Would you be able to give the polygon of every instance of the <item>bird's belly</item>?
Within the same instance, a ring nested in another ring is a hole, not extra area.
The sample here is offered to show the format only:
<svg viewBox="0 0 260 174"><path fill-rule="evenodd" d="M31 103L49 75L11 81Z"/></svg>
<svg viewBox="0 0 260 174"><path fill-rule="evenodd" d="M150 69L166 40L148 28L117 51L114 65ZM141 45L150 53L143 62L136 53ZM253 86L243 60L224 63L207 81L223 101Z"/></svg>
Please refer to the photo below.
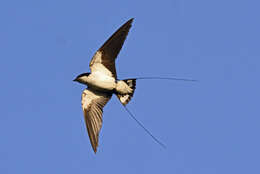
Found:
<svg viewBox="0 0 260 174"><path fill-rule="evenodd" d="M99 90L110 91L114 90L116 86L116 83L114 78L110 76L105 75L100 73L95 73L90 75L88 81L88 85L93 87Z"/></svg>

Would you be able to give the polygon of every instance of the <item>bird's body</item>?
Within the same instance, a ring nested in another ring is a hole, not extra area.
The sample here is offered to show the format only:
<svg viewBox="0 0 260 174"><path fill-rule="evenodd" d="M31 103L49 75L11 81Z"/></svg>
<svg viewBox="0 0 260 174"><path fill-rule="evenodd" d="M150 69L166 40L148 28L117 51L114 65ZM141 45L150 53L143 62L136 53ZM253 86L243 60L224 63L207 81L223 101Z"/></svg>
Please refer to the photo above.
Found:
<svg viewBox="0 0 260 174"><path fill-rule="evenodd" d="M97 90L106 92L109 91L113 91L116 87L116 81L114 77L109 76L97 71L98 72L91 73L88 77L86 83L88 86L93 88Z"/></svg>
<svg viewBox="0 0 260 174"><path fill-rule="evenodd" d="M102 118L103 108L110 99L114 93L118 98L123 105L126 105L131 99L134 93L136 83L136 79L117 80L117 77L115 65L115 60L121 49L134 19L130 19L115 32L101 47L94 55L89 65L90 67L91 73L84 73L79 75L74 81L84 84L89 87L83 91L82 96L82 107L87 128L91 144L95 153L97 150L99 134L102 125Z"/></svg>
<svg viewBox="0 0 260 174"><path fill-rule="evenodd" d="M104 74L98 71L97 72L91 73L86 77L83 77L83 81L82 79L83 84L85 84L89 87L98 91L103 92L110 92L116 94L120 94L122 95L132 93L133 91L127 84L127 83L122 80L117 80L114 78L110 76Z"/></svg>

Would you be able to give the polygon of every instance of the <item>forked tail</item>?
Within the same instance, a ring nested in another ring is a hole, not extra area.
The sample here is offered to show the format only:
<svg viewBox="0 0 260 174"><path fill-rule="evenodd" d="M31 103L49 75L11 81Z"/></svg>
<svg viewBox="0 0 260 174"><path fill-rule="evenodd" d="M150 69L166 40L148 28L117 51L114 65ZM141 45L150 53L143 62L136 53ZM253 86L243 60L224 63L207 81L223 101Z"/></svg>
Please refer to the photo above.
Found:
<svg viewBox="0 0 260 174"><path fill-rule="evenodd" d="M124 107L129 114L146 132L147 133L160 145L164 148L166 148L166 146L153 135L149 130L145 128L143 124L135 118L135 117L126 106L126 105L131 99L134 93L136 84L136 80L170 80L187 81L193 82L197 82L197 80L189 79L180 78L168 77L138 77L136 78L135 78L123 80L131 89L133 89L132 93L124 95L117 94L117 96Z"/></svg>
<svg viewBox="0 0 260 174"><path fill-rule="evenodd" d="M124 79L126 80L122 80L132 89L132 92L131 93L122 95L123 94L117 94L117 96L121 103L125 106L127 105L133 96L136 86L136 79Z"/></svg>

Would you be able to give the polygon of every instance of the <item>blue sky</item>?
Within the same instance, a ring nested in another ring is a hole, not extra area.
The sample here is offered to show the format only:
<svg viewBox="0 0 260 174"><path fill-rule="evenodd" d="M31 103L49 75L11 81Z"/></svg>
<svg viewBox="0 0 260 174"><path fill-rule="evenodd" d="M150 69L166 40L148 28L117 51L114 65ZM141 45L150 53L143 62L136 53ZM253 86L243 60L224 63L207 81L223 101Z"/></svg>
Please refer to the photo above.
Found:
<svg viewBox="0 0 260 174"><path fill-rule="evenodd" d="M1 87L0 94L1 111L0 116L0 173L10 174L19 173L83 173L160 173L199 174L260 173L259 108L260 42L259 1L224 0L214 1L199 0L129 1L112 0L108 1L86 1L82 0L66 1L58 0L54 1L12 0L0 2L0 55L1 59L0 70ZM188 78L199 79L198 83L174 81L138 81L135 95L128 107L143 124L158 138L167 145L166 151L157 144L131 119L115 97L104 108L104 122L100 137L100 144L97 154L93 153L85 127L80 101L84 86L71 81L79 74L90 71L88 65L94 53L119 26L132 17L136 18L117 61L117 70L119 79L146 76L155 76Z"/></svg>

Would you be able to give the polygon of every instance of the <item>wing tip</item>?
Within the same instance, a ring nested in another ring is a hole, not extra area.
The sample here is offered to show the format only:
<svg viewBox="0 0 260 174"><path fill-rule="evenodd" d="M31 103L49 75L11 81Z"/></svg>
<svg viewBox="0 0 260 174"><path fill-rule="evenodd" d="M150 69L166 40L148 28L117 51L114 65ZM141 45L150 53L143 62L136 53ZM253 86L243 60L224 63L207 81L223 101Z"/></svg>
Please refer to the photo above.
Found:
<svg viewBox="0 0 260 174"><path fill-rule="evenodd" d="M97 148L95 148L93 149L95 154L96 154L97 150Z"/></svg>
<svg viewBox="0 0 260 174"><path fill-rule="evenodd" d="M131 24L133 22L134 18L135 17L131 18L128 20Z"/></svg>
<svg viewBox="0 0 260 174"><path fill-rule="evenodd" d="M98 142L97 144L93 144L93 142L91 142L92 148L95 154L96 154L98 145Z"/></svg>
<svg viewBox="0 0 260 174"><path fill-rule="evenodd" d="M131 26L133 22L134 18L129 19L126 23L126 24Z"/></svg>

